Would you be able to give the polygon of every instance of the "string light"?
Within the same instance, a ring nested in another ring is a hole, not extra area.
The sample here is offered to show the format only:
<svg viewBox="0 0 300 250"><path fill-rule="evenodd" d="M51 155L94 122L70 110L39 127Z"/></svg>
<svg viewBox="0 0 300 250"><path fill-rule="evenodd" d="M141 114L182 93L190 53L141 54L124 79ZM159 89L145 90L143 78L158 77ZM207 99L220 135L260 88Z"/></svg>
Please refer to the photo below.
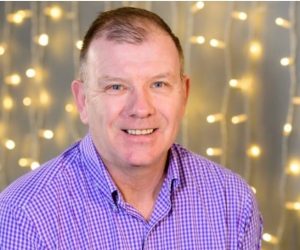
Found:
<svg viewBox="0 0 300 250"><path fill-rule="evenodd" d="M38 38L38 44L41 46L47 46L49 42L49 37L48 35L44 33L45 34L41 34Z"/></svg>
<svg viewBox="0 0 300 250"><path fill-rule="evenodd" d="M27 97L23 98L23 105L26 106L30 106L32 103L32 101L30 97Z"/></svg>
<svg viewBox="0 0 300 250"><path fill-rule="evenodd" d="M222 120L223 119L223 115L219 113L218 114L214 114L207 116L207 117L206 119L208 123L214 123Z"/></svg>
<svg viewBox="0 0 300 250"><path fill-rule="evenodd" d="M248 17L246 13L244 12L240 12L236 11L232 13L232 17L239 20L243 21L247 20L247 16Z"/></svg>
<svg viewBox="0 0 300 250"><path fill-rule="evenodd" d="M33 68L28 68L25 73L28 78L34 78L36 75L36 70Z"/></svg>
<svg viewBox="0 0 300 250"><path fill-rule="evenodd" d="M254 194L258 193L257 192L257 191L255 187L251 186L251 188Z"/></svg>
<svg viewBox="0 0 300 250"><path fill-rule="evenodd" d="M213 148L209 147L211 148L207 148L206 153L208 156L218 156L222 155L222 149L220 148Z"/></svg>
<svg viewBox="0 0 300 250"><path fill-rule="evenodd" d="M13 150L15 147L16 146L14 141L10 139L9 139L5 141L5 147L9 150Z"/></svg>
<svg viewBox="0 0 300 250"><path fill-rule="evenodd" d="M291 175L296 176L300 174L300 165L299 161L295 160L292 160L289 165L286 172L287 172L287 174Z"/></svg>
<svg viewBox="0 0 300 250"><path fill-rule="evenodd" d="M65 105L65 111L69 113L73 112L75 109L73 104L68 103L68 104Z"/></svg>
<svg viewBox="0 0 300 250"><path fill-rule="evenodd" d="M205 42L205 37L203 36L193 36L190 38L190 42L194 44L204 44Z"/></svg>
<svg viewBox="0 0 300 250"><path fill-rule="evenodd" d="M292 102L294 105L300 105L300 97L293 97Z"/></svg>
<svg viewBox="0 0 300 250"><path fill-rule="evenodd" d="M40 129L39 134L41 137L49 140L53 138L54 136L54 135L53 131L48 129L43 129L45 130L41 130Z"/></svg>
<svg viewBox="0 0 300 250"><path fill-rule="evenodd" d="M264 241L265 241L272 244L276 244L278 243L278 239L274 236L268 233L264 233L262 237Z"/></svg>
<svg viewBox="0 0 300 250"><path fill-rule="evenodd" d="M0 56L4 55L6 51L6 46L2 44L0 44Z"/></svg>
<svg viewBox="0 0 300 250"><path fill-rule="evenodd" d="M40 93L39 98L40 104L43 106L48 106L50 103L50 97L47 91L46 90L42 90Z"/></svg>
<svg viewBox="0 0 300 250"><path fill-rule="evenodd" d="M287 136L291 133L292 129L292 125L290 123L286 123L283 128L283 132L285 136Z"/></svg>
<svg viewBox="0 0 300 250"><path fill-rule="evenodd" d="M285 58L281 58L280 63L282 66L287 66L291 64L293 60L292 59L288 57L283 57Z"/></svg>
<svg viewBox="0 0 300 250"><path fill-rule="evenodd" d="M286 209L291 210L300 210L300 202L286 202L285 207Z"/></svg>
<svg viewBox="0 0 300 250"><path fill-rule="evenodd" d="M45 8L44 13L48 16L52 18L53 20L57 20L61 19L62 15L63 15L63 11L61 7L57 5L55 5Z"/></svg>
<svg viewBox="0 0 300 250"><path fill-rule="evenodd" d="M13 23L18 25L23 23L24 19L31 17L31 12L28 10L20 10L14 13L8 14L7 19L8 22Z"/></svg>
<svg viewBox="0 0 300 250"><path fill-rule="evenodd" d="M234 116L231 118L231 122L234 124L238 124L244 122L248 119L248 116L245 114L242 114Z"/></svg>
<svg viewBox="0 0 300 250"><path fill-rule="evenodd" d="M225 43L222 41L215 39L211 39L209 43L210 43L210 46L216 48L221 48L219 49L225 48Z"/></svg>
<svg viewBox="0 0 300 250"><path fill-rule="evenodd" d="M22 167L29 167L33 161L31 160L33 159L27 158L20 158L18 162L19 166Z"/></svg>
<svg viewBox="0 0 300 250"><path fill-rule="evenodd" d="M291 27L291 23L287 20L280 17L279 17L275 19L275 23L279 26L283 27L284 28L289 28Z"/></svg>
<svg viewBox="0 0 300 250"><path fill-rule="evenodd" d="M240 89L245 90L249 88L250 82L250 78L248 79L246 78L241 80L235 79L231 79L229 82L229 86L232 88Z"/></svg>
<svg viewBox="0 0 300 250"><path fill-rule="evenodd" d="M10 96L6 95L8 96L4 96L2 103L3 104L3 108L6 110L11 110L13 108L14 104L14 101L13 100Z"/></svg>
<svg viewBox="0 0 300 250"><path fill-rule="evenodd" d="M21 80L21 78L19 74L15 73L14 73L10 75L5 77L5 80L6 84L16 86L20 84Z"/></svg>
<svg viewBox="0 0 300 250"><path fill-rule="evenodd" d="M205 3L201 1L197 1L196 3L192 5L191 10L192 13L196 13L197 12L205 7Z"/></svg>
<svg viewBox="0 0 300 250"><path fill-rule="evenodd" d="M261 154L261 148L257 145L253 144L255 145L250 146L248 150L248 155L251 157L256 158L260 156Z"/></svg>
<svg viewBox="0 0 300 250"><path fill-rule="evenodd" d="M33 161L30 165L31 170L35 170L36 169L40 166L40 163L36 161Z"/></svg>
<svg viewBox="0 0 300 250"><path fill-rule="evenodd" d="M252 41L250 44L249 49L250 57L253 59L257 59L261 57L262 53L262 46L260 42L256 41Z"/></svg>
<svg viewBox="0 0 300 250"><path fill-rule="evenodd" d="M76 43L76 48L79 50L81 50L83 45L83 41L82 40L78 40Z"/></svg>

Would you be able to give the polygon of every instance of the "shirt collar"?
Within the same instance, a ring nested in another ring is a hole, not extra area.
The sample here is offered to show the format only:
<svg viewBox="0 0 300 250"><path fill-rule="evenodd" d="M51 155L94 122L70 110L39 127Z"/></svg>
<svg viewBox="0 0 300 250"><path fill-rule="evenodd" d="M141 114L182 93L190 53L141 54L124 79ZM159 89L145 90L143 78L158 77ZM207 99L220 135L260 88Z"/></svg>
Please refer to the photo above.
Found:
<svg viewBox="0 0 300 250"><path fill-rule="evenodd" d="M180 171L181 165L180 156L176 149L176 144L173 144L169 151L168 160L168 166L167 175L166 177L169 183L170 187L170 191L179 187L181 182L180 179Z"/></svg>
<svg viewBox="0 0 300 250"><path fill-rule="evenodd" d="M80 150L82 154L82 161L86 164L87 170L92 176L97 186L104 194L109 200L115 203L120 203L120 196L117 188L106 168L93 142L91 135L87 134L82 140L80 144ZM181 164L179 154L176 149L176 145L173 145L169 151L168 159L168 163L166 179L167 180L170 192L177 188L180 184L180 168Z"/></svg>
<svg viewBox="0 0 300 250"><path fill-rule="evenodd" d="M116 185L114 183L103 162L93 142L90 134L87 134L82 140L80 144L80 150L82 154L82 161L86 166L88 171L91 175L98 189L100 189L102 192L111 202L116 203L117 201L116 195L117 189Z"/></svg>

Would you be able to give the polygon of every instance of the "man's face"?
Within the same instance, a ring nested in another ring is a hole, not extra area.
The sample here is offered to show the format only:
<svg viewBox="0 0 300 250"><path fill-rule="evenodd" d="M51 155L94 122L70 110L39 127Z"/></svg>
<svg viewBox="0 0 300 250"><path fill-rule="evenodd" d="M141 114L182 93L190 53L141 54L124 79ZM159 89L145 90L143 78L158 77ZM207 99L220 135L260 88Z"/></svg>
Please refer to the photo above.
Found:
<svg viewBox="0 0 300 250"><path fill-rule="evenodd" d="M93 40L90 46L87 57L87 82L74 81L72 87L82 122L88 124L91 135L98 151L106 165L117 167L157 166L165 163L168 151L175 139L185 108L188 92L188 79L180 76L180 62L177 50L171 38L161 31L156 30L150 33L146 41L140 44L118 43L100 38Z"/></svg>

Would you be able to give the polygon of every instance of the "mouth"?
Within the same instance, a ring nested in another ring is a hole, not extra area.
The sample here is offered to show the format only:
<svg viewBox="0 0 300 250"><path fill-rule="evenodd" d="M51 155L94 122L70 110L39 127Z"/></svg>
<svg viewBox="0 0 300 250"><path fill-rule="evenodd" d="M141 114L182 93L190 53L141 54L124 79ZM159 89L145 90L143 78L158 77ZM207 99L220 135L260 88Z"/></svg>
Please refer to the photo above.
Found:
<svg viewBox="0 0 300 250"><path fill-rule="evenodd" d="M145 135L150 135L156 131L158 129L150 128L148 129L130 129L122 130L126 133L130 135L136 135L134 136Z"/></svg>

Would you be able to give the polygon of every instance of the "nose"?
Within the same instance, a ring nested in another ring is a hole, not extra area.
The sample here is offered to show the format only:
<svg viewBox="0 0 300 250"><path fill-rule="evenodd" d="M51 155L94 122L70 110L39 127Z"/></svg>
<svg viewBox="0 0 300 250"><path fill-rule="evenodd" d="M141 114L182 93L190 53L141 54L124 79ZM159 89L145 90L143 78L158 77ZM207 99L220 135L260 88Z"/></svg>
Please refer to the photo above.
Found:
<svg viewBox="0 0 300 250"><path fill-rule="evenodd" d="M136 118L140 118L140 119L149 117L154 114L155 110L153 99L149 90L141 88L142 89L136 89L132 91L128 98L129 98L127 108L128 113L130 117Z"/></svg>

